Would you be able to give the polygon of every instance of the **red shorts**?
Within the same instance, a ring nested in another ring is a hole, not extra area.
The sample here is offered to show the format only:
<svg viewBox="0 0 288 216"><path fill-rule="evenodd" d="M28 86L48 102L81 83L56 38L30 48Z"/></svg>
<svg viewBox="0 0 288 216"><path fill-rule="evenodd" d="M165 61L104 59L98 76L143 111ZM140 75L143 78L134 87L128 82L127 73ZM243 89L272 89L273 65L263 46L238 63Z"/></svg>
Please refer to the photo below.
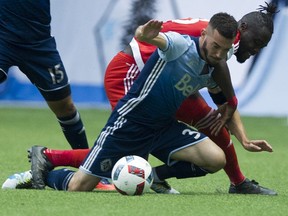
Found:
<svg viewBox="0 0 288 216"><path fill-rule="evenodd" d="M105 73L104 82L105 91L111 106L113 110L119 100L120 99L127 93L130 88L140 72L136 64L134 59L131 55L121 52L119 52L110 62L108 65Z"/></svg>
<svg viewBox="0 0 288 216"><path fill-rule="evenodd" d="M127 93L134 81L140 73L134 59L131 55L121 52L119 52L111 61L108 66L106 70L104 81L105 90L109 101L113 110L119 100ZM199 126L196 128L201 129L198 127L206 127L210 125L207 121L212 110L201 96L200 94L195 94L186 99L182 104L176 114L176 118L186 123L195 126Z"/></svg>

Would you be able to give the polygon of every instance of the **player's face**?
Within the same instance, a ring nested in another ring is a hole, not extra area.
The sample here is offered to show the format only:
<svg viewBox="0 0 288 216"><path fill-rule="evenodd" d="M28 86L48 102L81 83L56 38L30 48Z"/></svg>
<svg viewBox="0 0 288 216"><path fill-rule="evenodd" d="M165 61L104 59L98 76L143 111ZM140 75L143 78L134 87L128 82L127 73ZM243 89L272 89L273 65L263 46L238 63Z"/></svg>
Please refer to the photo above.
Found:
<svg viewBox="0 0 288 216"><path fill-rule="evenodd" d="M266 28L255 28L249 27L251 28L247 29L241 31L240 41L238 50L235 54L236 57L238 62L241 63L245 62L249 57L254 55L258 53L260 50L266 46L270 40L272 35L268 32Z"/></svg>
<svg viewBox="0 0 288 216"><path fill-rule="evenodd" d="M222 36L218 31L219 30L213 30L208 27L205 31L207 32L202 33L201 37L203 37L202 43L201 42L200 44L200 48L202 57L207 63L211 65L215 65L219 63L221 60L226 59L227 55L227 53L232 46L233 40L234 39L228 39ZM201 43L202 44L202 48L201 45Z"/></svg>

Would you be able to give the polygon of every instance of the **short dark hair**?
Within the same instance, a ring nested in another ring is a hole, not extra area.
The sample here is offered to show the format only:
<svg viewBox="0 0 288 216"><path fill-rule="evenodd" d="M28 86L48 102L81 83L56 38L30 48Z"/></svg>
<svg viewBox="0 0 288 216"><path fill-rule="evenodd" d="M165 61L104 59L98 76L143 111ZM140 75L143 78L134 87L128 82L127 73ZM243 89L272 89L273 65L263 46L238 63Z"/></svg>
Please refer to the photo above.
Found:
<svg viewBox="0 0 288 216"><path fill-rule="evenodd" d="M217 29L217 30L220 34L226 38L231 39L232 39L236 36L237 32L238 25L237 22L234 17L228 14L229 13L219 12L221 13L214 14L211 18L209 22L209 24L213 29Z"/></svg>
<svg viewBox="0 0 288 216"><path fill-rule="evenodd" d="M272 35L274 30L273 17L275 14L279 12L278 10L277 12L277 6L274 4L265 2L266 6L258 5L261 7L257 9L258 11L251 12L245 15L244 15L240 21L240 23L244 23L243 22L257 26L265 27L270 33Z"/></svg>

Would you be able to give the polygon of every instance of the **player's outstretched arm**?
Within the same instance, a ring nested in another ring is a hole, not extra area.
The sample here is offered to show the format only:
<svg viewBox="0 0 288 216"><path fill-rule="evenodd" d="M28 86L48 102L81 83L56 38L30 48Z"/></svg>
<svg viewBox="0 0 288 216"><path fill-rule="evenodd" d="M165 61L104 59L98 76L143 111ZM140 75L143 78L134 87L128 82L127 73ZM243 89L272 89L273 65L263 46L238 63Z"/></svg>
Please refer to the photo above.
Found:
<svg viewBox="0 0 288 216"><path fill-rule="evenodd" d="M162 28L163 21L153 20L151 20L146 23L147 24L142 25L137 28L135 33L135 37L137 40L145 42L156 46L162 50L165 50L167 46L167 42L164 35L160 34L159 34Z"/></svg>
<svg viewBox="0 0 288 216"><path fill-rule="evenodd" d="M246 150L253 152L258 152L263 151L272 152L273 150L271 145L265 140L249 140L247 136L247 134L240 116L240 113L236 110L231 120L232 121L229 121L227 125L229 130L233 134Z"/></svg>
<svg viewBox="0 0 288 216"><path fill-rule="evenodd" d="M273 151L271 145L265 140L249 140L238 110L236 109L230 121L228 121L226 125L231 133L233 134L246 150L253 152L257 152L264 151L271 152ZM218 113L226 113L220 110L230 107L227 105L227 101L223 93L219 87L213 89L209 89L209 91L210 95L214 102L218 107L218 111L217 109L212 115L214 115L215 119L214 124L217 123L218 117L217 118ZM214 131L216 129L212 127L211 131L212 135Z"/></svg>

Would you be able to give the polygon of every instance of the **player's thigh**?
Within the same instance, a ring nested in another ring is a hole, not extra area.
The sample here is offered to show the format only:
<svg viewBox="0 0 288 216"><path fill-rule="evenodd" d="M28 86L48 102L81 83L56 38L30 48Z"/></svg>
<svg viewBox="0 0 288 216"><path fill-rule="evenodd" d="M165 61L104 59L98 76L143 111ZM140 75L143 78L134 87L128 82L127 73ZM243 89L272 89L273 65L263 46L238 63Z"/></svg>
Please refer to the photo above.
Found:
<svg viewBox="0 0 288 216"><path fill-rule="evenodd" d="M68 186L68 190L71 191L92 191L99 182L100 180L100 178L95 176L89 175L86 173L80 170L76 171L78 172L75 172L70 181Z"/></svg>
<svg viewBox="0 0 288 216"><path fill-rule="evenodd" d="M225 163L225 156L223 152L213 141L209 139L205 139L198 143L179 150L175 152L171 155L171 159L176 160L182 160L190 162L202 167L210 167L221 168Z"/></svg>
<svg viewBox="0 0 288 216"><path fill-rule="evenodd" d="M40 91L43 96L46 100L57 100L49 97L50 92L65 88L67 86L69 86L68 77L64 66L59 53L56 47L56 42L52 36L51 38L41 42L37 46L29 47L19 45L18 48L19 51L23 57L22 61L17 63L19 68L28 78ZM65 97L57 98L58 99L62 99ZM52 94L53 97L56 96Z"/></svg>
<svg viewBox="0 0 288 216"><path fill-rule="evenodd" d="M208 115L212 108L210 107L209 106L199 93L195 93L187 98L181 105L177 111L176 116L177 119L193 126Z"/></svg>
<svg viewBox="0 0 288 216"><path fill-rule="evenodd" d="M195 129L184 123L175 120L166 125L166 127L160 130L159 129L155 135L153 147L151 154L159 159L168 165L171 165L175 159L171 157L174 153L187 148L191 146L197 145L197 143L201 143L204 140L208 139L207 136L199 132ZM186 161L191 162L190 159L184 158L180 159Z"/></svg>
<svg viewBox="0 0 288 216"><path fill-rule="evenodd" d="M17 55L17 53L18 53L16 49L4 40L0 38L0 83L4 82L7 78L9 72L9 68L13 66L16 66L19 59Z"/></svg>

